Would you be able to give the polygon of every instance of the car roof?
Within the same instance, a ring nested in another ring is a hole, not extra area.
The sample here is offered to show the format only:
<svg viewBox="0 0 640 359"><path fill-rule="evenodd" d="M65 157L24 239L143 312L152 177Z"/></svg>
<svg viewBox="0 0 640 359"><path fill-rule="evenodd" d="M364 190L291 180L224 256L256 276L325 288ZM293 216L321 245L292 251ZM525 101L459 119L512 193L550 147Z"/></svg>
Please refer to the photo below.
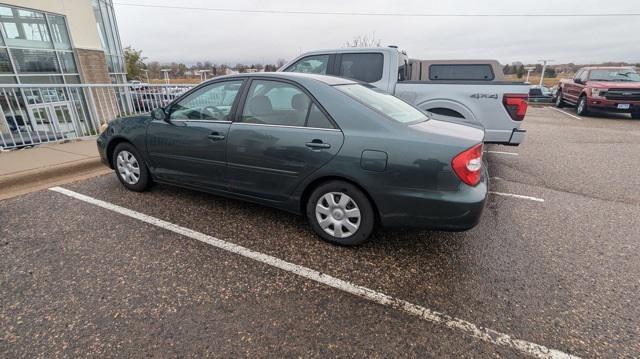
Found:
<svg viewBox="0 0 640 359"><path fill-rule="evenodd" d="M339 77L305 73L283 72L256 72L252 73L247 73L228 75L214 78L208 81L212 81L222 79L229 79L251 77L271 77L275 79L302 80L306 79L321 82L331 86L335 85L352 84L357 84L357 81Z"/></svg>

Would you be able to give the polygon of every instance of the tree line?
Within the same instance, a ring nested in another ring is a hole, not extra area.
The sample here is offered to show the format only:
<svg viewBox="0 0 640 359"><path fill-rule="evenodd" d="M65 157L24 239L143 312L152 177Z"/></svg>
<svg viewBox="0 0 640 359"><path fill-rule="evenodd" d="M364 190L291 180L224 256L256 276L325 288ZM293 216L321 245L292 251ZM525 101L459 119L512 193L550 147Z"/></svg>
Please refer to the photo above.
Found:
<svg viewBox="0 0 640 359"><path fill-rule="evenodd" d="M147 61L146 57L142 56L142 51L129 46L124 49L124 56L127 74L127 80L135 80L146 81L148 76L149 79L161 79L164 75L162 70L168 70L169 76L173 78L199 77L201 71L207 71L207 78L229 74L229 70L240 73L251 72L274 72L286 62L281 58L274 64L266 64L258 63L248 64L238 63L234 65L224 64L217 64L210 61L196 62L195 64L187 65L183 63L174 62L168 63L161 63L157 61Z"/></svg>

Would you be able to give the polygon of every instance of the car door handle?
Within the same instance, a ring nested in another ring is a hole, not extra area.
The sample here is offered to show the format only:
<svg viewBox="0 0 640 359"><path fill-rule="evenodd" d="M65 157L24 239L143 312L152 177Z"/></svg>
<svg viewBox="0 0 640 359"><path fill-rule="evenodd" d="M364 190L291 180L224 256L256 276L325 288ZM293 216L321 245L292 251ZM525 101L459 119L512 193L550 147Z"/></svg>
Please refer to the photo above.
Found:
<svg viewBox="0 0 640 359"><path fill-rule="evenodd" d="M221 134L217 132L214 132L210 134L206 137L213 141L217 141L225 139L225 135Z"/></svg>
<svg viewBox="0 0 640 359"><path fill-rule="evenodd" d="M312 149L326 149L331 147L332 146L328 143L325 143L320 140L314 140L305 144L308 147Z"/></svg>

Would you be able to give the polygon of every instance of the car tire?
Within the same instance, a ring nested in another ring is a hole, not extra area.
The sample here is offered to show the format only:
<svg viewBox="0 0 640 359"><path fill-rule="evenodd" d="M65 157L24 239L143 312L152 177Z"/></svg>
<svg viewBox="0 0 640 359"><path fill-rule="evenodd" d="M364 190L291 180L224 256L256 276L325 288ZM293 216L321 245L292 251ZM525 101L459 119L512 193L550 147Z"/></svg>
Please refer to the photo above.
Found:
<svg viewBox="0 0 640 359"><path fill-rule="evenodd" d="M563 99L562 98L562 91L558 90L556 94L555 105L558 108L563 108L565 104Z"/></svg>
<svg viewBox="0 0 640 359"><path fill-rule="evenodd" d="M586 96L581 96L578 101L577 105L576 106L576 112L578 115L585 116L589 114L589 108L588 110L587 100Z"/></svg>
<svg viewBox="0 0 640 359"><path fill-rule="evenodd" d="M306 204L306 216L314 232L324 240L331 243L344 246L352 246L362 244L369 240L375 224L375 214L370 200L359 188L345 181L332 180L324 183L315 188L309 197Z"/></svg>
<svg viewBox="0 0 640 359"><path fill-rule="evenodd" d="M116 176L127 189L138 192L141 192L147 189L151 182L151 181L148 169L142 157L137 149L131 144L126 142L118 144L114 150L112 160Z"/></svg>
<svg viewBox="0 0 640 359"><path fill-rule="evenodd" d="M633 112L631 113L631 117L634 119L640 119L640 111L636 111L638 112Z"/></svg>

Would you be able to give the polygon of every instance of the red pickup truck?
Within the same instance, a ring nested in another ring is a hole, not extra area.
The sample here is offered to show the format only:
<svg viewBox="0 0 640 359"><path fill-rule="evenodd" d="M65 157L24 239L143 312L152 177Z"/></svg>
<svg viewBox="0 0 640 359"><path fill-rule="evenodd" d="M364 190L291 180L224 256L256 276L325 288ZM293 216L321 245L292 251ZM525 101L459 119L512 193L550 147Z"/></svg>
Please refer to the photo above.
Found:
<svg viewBox="0 0 640 359"><path fill-rule="evenodd" d="M561 79L556 95L555 103L557 107L562 107L566 104L576 105L578 115L588 115L591 109L629 113L635 119L640 119L640 74L630 67L586 67L580 69L573 79Z"/></svg>

